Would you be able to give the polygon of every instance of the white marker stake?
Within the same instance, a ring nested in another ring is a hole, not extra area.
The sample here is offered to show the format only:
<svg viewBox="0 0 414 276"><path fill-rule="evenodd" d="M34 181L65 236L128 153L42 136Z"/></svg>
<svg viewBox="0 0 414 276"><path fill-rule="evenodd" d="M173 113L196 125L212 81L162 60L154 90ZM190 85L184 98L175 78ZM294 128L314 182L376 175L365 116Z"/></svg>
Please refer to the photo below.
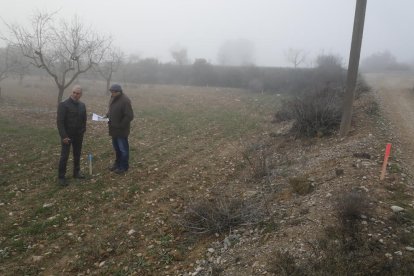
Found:
<svg viewBox="0 0 414 276"><path fill-rule="evenodd" d="M89 173L91 176L93 171L92 168L92 157L93 159L92 154L88 154L89 168Z"/></svg>

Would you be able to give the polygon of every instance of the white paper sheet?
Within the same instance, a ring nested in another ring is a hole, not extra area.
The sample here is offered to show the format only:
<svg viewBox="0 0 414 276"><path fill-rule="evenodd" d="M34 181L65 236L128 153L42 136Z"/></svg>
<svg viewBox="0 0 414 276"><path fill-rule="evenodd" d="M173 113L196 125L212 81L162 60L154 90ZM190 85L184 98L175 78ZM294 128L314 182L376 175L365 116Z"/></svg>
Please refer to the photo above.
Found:
<svg viewBox="0 0 414 276"><path fill-rule="evenodd" d="M109 119L97 114L93 113L92 116L92 120L95 121L108 121Z"/></svg>

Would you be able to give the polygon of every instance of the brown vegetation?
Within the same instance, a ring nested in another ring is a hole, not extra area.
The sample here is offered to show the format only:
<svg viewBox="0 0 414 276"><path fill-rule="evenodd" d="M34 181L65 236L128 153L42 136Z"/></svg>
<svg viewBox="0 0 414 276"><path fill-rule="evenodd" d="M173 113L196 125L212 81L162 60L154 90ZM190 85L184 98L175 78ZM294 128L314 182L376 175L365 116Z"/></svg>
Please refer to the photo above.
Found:
<svg viewBox="0 0 414 276"><path fill-rule="evenodd" d="M55 123L55 100L52 85L46 81L32 79L21 86L11 80L5 82L6 92L0 105L0 195L0 273L5 275L36 274L187 275L195 272L199 275L336 275L356 274L367 275L408 275L412 272L413 242L412 179L394 149L385 182L378 181L384 147L391 137L381 128L387 124L373 109L373 95L365 93L356 102L353 126L349 137L340 140L336 135L296 139L290 135L285 123L271 123L274 112L280 105L280 97L274 94L258 94L234 89L126 84L125 91L132 100L137 117L133 124L131 139L131 168L127 175L120 177L105 170L113 155L104 124L89 121L84 151L83 167L87 168L86 153L94 153L94 174L84 181L71 180L71 185L65 189L56 188L56 165L59 149ZM105 113L108 99L100 94L105 83L84 81L82 85L86 88L84 98L89 112ZM401 213L394 213L390 208L394 204L406 209Z"/></svg>

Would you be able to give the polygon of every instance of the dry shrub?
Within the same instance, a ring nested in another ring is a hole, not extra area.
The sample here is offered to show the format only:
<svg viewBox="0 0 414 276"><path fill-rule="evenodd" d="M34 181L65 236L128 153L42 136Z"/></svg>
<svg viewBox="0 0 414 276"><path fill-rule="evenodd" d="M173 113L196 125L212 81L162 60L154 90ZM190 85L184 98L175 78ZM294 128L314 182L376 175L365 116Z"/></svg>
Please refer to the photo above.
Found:
<svg viewBox="0 0 414 276"><path fill-rule="evenodd" d="M278 251L274 256L273 254L271 258L268 262L269 264L267 270L275 275L291 276L298 275L306 275L303 270L297 263L294 257L288 252L284 252Z"/></svg>
<svg viewBox="0 0 414 276"><path fill-rule="evenodd" d="M358 227L360 224L361 216L367 213L369 208L368 201L366 195L356 191L351 191L340 196L337 200L336 210L338 219L340 224L340 228L342 229L344 236L348 236L354 239L356 238L359 231Z"/></svg>
<svg viewBox="0 0 414 276"><path fill-rule="evenodd" d="M225 233L240 225L252 224L256 224L260 222L264 215L264 209L262 205L251 200L244 200L237 198L230 198L222 196L219 196L212 200L204 199L200 199L188 206L179 219L179 224L184 227L188 231L197 234L202 234Z"/></svg>
<svg viewBox="0 0 414 276"><path fill-rule="evenodd" d="M395 252L401 249L401 245L389 243L386 247L380 245L377 240L373 239L367 238L366 232L361 231L360 224L361 215L367 214L369 205L365 194L355 191L350 192L345 192L338 200L336 208L336 214L338 218L338 224L326 227L324 232L320 239L316 242L308 242L310 249L311 257L305 259L301 258L296 259L288 253L281 253L271 256L269 262L269 271L277 275L414 275L414 263L412 260L412 255L405 253L401 256L394 255L393 258L386 258L385 253ZM412 235L403 238L408 242L412 241Z"/></svg>
<svg viewBox="0 0 414 276"><path fill-rule="evenodd" d="M329 135L333 133L339 126L341 120L342 110L342 96L343 92L341 88L336 89L329 87L327 87L319 91L307 94L302 97L287 101L283 104L283 108L275 114L275 120L278 121L295 120L291 131L296 136L311 137Z"/></svg>
<svg viewBox="0 0 414 276"><path fill-rule="evenodd" d="M325 238L321 239L315 249L313 258L305 261L306 273L301 275L414 275L414 264L412 261L411 256L407 255L390 259L385 257L385 253L389 251L394 253L399 247L389 248L385 251L380 248L377 241L362 238L362 234L358 231L360 238L357 245L354 240L342 236L342 227L329 229L331 232L327 234Z"/></svg>
<svg viewBox="0 0 414 276"><path fill-rule="evenodd" d="M304 176L300 177L289 178L289 183L290 184L293 191L294 192L300 195L305 195L310 193L313 191L313 187L310 181Z"/></svg>
<svg viewBox="0 0 414 276"><path fill-rule="evenodd" d="M287 121L293 120L294 119L291 110L290 110L286 108L282 108L282 109L277 111L274 115L273 121L271 122L275 123ZM284 106L291 103L290 102L290 101L283 100L282 106Z"/></svg>
<svg viewBox="0 0 414 276"><path fill-rule="evenodd" d="M251 144L251 145L246 146L245 150L241 153L245 161L246 160L253 172L253 177L257 179L259 179L269 175L268 160L267 156L270 154L264 145L255 144Z"/></svg>

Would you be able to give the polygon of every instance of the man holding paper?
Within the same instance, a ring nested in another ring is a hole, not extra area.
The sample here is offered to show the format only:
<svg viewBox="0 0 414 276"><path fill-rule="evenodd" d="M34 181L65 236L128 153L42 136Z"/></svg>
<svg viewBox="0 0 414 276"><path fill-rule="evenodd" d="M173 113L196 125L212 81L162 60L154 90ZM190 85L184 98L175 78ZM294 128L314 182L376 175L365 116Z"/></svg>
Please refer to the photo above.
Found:
<svg viewBox="0 0 414 276"><path fill-rule="evenodd" d="M130 99L123 93L122 88L119 84L114 84L110 87L111 97L109 105L109 110L107 115L108 119L109 134L112 138L112 144L116 155L116 159L114 163L110 168L110 170L118 174L124 174L129 168L129 145L128 138L130 131L130 124L134 117L134 115Z"/></svg>

